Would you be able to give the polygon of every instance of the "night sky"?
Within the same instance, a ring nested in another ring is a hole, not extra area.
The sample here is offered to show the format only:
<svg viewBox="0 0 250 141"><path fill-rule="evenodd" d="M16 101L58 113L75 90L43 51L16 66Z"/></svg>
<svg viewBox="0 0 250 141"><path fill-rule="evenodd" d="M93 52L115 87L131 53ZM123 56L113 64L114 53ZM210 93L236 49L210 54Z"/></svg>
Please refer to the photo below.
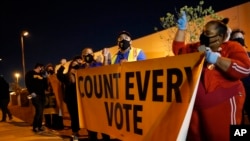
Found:
<svg viewBox="0 0 250 141"><path fill-rule="evenodd" d="M18 72L22 75L22 56L20 38L21 31L25 30L29 31L30 35L24 39L24 43L26 71L32 69L37 61L45 64L49 63L58 64L61 58L65 58L69 60L74 56L80 54L82 49L86 47L91 47L96 51L100 50L105 47L110 47L116 45L116 38L118 33L123 30L127 30L132 34L132 38L136 39L154 33L154 27L161 28L159 18L163 16L168 12L173 13L175 8L178 9L186 5L197 5L200 0L176 0L172 1L168 0L129 0L125 1L113 0L0 0L0 57L3 61L0 61L0 72L10 83L15 81L14 73ZM216 12L249 1L247 0L228 0L222 4L217 0L205 0L204 9L211 5ZM20 77L21 86L24 86L23 81L23 76Z"/></svg>

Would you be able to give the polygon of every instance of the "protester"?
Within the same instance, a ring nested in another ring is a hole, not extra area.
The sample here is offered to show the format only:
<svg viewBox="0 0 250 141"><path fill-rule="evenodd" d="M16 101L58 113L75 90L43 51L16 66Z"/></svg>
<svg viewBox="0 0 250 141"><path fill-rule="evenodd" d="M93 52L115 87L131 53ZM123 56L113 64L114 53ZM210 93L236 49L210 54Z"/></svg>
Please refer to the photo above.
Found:
<svg viewBox="0 0 250 141"><path fill-rule="evenodd" d="M57 78L56 74L55 73L54 66L50 63L46 65L45 70L47 74L48 86L47 90L46 91L46 103L44 111L45 124L48 128L52 129L59 130L64 128L62 115L59 115L59 114L62 109L61 102L62 104L62 92L60 82Z"/></svg>
<svg viewBox="0 0 250 141"><path fill-rule="evenodd" d="M245 113L246 113L248 121L249 123L250 121L250 76L247 77L242 79L243 84L246 92L246 97L244 105L243 116L243 122L241 123L246 124L246 122L244 118ZM235 41L241 44L242 46L246 51L249 57L250 57L250 53L248 50L247 52L247 47L245 43L244 34L245 34L243 30L238 29L234 29L231 34L230 39L231 41Z"/></svg>
<svg viewBox="0 0 250 141"><path fill-rule="evenodd" d="M250 52L248 50L247 52L247 47L245 43L245 36L244 38L245 32L242 30L238 29L234 29L231 33L230 39L231 41L235 41L241 44L244 48L248 54L248 56L250 56Z"/></svg>
<svg viewBox="0 0 250 141"><path fill-rule="evenodd" d="M118 34L117 42L119 47L119 51L113 56L111 57L109 50L106 48L103 49L102 53L104 57L104 65L113 64L118 64L124 62L128 62L144 60L147 58L142 50L143 49L133 47L132 44L131 34L130 33L126 31L123 31Z"/></svg>
<svg viewBox="0 0 250 141"><path fill-rule="evenodd" d="M12 115L8 108L8 105L10 101L9 86L8 82L5 80L3 76L0 76L0 107L2 111L2 117L1 122L5 122L6 121L6 117L8 114L9 120L12 120Z"/></svg>
<svg viewBox="0 0 250 141"><path fill-rule="evenodd" d="M91 68L100 66L104 65L99 61L95 60L94 57L93 49L91 48L84 48L82 51L82 58L84 62L84 66L83 64L82 68ZM89 141L95 141L99 140L97 138L97 132L89 130L88 131ZM110 141L110 136L106 134L102 133L102 140L105 141Z"/></svg>
<svg viewBox="0 0 250 141"><path fill-rule="evenodd" d="M42 128L43 116L43 112L45 104L45 91L47 87L47 80L45 77L44 72L44 65L40 63L37 63L34 68L34 69L27 72L25 76L25 84L29 93L30 93L31 98L33 106L35 107L35 113L33 121L33 131L36 133L41 133L41 131L44 131L44 128Z"/></svg>
<svg viewBox="0 0 250 141"><path fill-rule="evenodd" d="M78 68L79 69L83 62L81 56L75 56L72 60L69 66L68 70L66 74L64 74L65 66L63 65L67 62L63 61L60 67L57 71L57 78L61 81L64 86L64 100L67 106L68 111L71 119L71 124L72 136L74 141L77 141L79 137L79 129L80 131L79 122L78 108L77 101L76 83L75 76L75 72Z"/></svg>
<svg viewBox="0 0 250 141"><path fill-rule="evenodd" d="M175 55L198 52L200 45L205 45L206 49L204 52L206 62L204 63L200 81L198 87L197 94L191 118L187 140L194 141L200 141L204 140L215 141L221 140L225 141L229 140L230 134L230 125L237 125L241 124L242 118L242 113L245 96L244 88L240 80L241 79L249 75L250 71L250 64L249 59L243 48L237 43L229 41L224 42L227 35L227 26L219 20L212 20L207 23L206 24L200 36L200 42L192 44L185 44L185 33L187 22L187 17L184 11L178 21L178 29L173 44L173 51Z"/></svg>

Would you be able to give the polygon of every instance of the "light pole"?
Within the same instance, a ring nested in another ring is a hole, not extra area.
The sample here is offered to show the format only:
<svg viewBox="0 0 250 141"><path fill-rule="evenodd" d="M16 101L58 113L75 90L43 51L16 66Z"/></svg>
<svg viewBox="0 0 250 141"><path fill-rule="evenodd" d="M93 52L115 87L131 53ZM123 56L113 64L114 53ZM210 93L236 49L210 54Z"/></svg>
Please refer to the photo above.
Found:
<svg viewBox="0 0 250 141"><path fill-rule="evenodd" d="M18 82L20 75L19 73L15 73L16 81L16 82L18 86Z"/></svg>
<svg viewBox="0 0 250 141"><path fill-rule="evenodd" d="M22 61L23 73L23 77L25 77L25 61L24 48L24 37L29 35L30 34L26 31L23 31L21 34L21 42L22 56Z"/></svg>

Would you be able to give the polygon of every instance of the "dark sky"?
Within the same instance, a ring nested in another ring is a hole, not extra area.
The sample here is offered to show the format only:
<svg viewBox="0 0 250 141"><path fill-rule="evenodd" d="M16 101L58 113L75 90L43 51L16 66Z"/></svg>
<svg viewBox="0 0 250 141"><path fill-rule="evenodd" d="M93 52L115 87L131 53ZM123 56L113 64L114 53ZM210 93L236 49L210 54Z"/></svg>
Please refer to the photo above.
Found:
<svg viewBox="0 0 250 141"><path fill-rule="evenodd" d="M0 62L0 72L9 82L13 82L15 80L14 73L18 72L22 74L22 67L20 35L22 30L28 30L31 35L24 40L25 57L26 71L34 68L34 63L39 62L46 64L49 63L58 64L61 58L71 59L75 55L79 54L84 47L92 47L96 51L97 51L105 47L110 47L116 45L116 38L118 33L123 30L129 31L134 39L154 33L154 27L161 27L160 24L159 18L163 16L168 12L174 12L175 7L177 9L186 5L197 5L200 0L176 0L172 1L168 0L129 0L125 1L113 0L0 0L0 58L3 58ZM204 7L205 8L211 5L215 11L219 11L248 1L249 0L228 0L222 4L220 0L206 0ZM23 82L23 76L19 79Z"/></svg>

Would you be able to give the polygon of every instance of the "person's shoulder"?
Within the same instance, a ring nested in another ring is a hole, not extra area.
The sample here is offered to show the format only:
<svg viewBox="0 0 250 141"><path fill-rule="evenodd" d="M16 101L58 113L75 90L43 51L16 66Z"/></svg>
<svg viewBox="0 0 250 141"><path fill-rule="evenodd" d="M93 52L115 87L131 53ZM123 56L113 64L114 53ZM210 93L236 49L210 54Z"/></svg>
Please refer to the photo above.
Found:
<svg viewBox="0 0 250 141"><path fill-rule="evenodd" d="M232 45L236 45L240 44L236 41L232 41L230 40L225 42L222 44Z"/></svg>
<svg viewBox="0 0 250 141"><path fill-rule="evenodd" d="M229 41L225 42L221 45L225 48L223 49L230 50L244 50L243 47L242 45L241 47L241 44L235 41Z"/></svg>
<svg viewBox="0 0 250 141"><path fill-rule="evenodd" d="M33 74L35 72L32 70L30 70L26 72L26 75Z"/></svg>
<svg viewBox="0 0 250 141"><path fill-rule="evenodd" d="M143 49L141 48L135 47L131 47L131 50L138 52L142 52L143 54Z"/></svg>
<svg viewBox="0 0 250 141"><path fill-rule="evenodd" d="M240 43L239 43L236 41L229 41L222 43L228 46L241 46Z"/></svg>
<svg viewBox="0 0 250 141"><path fill-rule="evenodd" d="M132 46L131 49L138 49L142 50L142 48L138 47L136 47Z"/></svg>

